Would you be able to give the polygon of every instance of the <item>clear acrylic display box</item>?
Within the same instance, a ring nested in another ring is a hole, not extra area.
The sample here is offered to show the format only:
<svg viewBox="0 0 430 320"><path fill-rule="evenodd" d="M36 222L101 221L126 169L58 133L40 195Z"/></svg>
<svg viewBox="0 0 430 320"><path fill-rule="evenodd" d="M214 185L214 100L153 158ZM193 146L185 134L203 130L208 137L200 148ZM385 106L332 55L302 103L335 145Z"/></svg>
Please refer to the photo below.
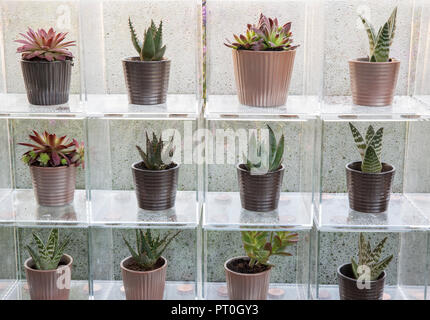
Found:
<svg viewBox="0 0 430 320"><path fill-rule="evenodd" d="M17 259L15 241L15 230L14 225L10 223L0 222L0 252L3 257L0 262L0 300L4 300L16 286L18 281L17 270Z"/></svg>

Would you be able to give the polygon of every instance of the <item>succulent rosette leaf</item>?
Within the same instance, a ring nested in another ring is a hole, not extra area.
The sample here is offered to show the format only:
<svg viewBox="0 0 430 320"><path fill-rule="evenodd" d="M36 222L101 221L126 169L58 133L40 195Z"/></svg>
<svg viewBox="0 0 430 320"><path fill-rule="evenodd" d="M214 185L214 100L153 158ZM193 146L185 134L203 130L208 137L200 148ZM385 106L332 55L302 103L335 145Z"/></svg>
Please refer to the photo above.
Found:
<svg viewBox="0 0 430 320"><path fill-rule="evenodd" d="M54 61L58 60L63 61L67 59L73 59L73 55L68 48L76 45L74 41L64 41L68 33L56 32L51 27L47 32L43 29L39 29L35 31L29 28L27 33L19 33L23 38L14 41L24 45L17 49L17 53L21 53L24 60L30 60L37 59L50 61Z"/></svg>

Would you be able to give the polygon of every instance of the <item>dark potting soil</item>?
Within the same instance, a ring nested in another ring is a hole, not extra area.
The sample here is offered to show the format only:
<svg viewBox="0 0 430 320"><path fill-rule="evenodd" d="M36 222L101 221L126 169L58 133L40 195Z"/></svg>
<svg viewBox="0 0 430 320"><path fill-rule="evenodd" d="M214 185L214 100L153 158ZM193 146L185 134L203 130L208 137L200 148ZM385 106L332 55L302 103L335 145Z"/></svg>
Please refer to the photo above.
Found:
<svg viewBox="0 0 430 320"><path fill-rule="evenodd" d="M250 267L249 262L250 261L245 259L242 258L233 260L227 264L228 269L235 272L240 273L250 274L261 273L271 268L269 266L261 265L254 265L254 267Z"/></svg>
<svg viewBox="0 0 430 320"><path fill-rule="evenodd" d="M151 170L147 168L143 162L143 161L139 163L135 166L138 169L147 170ZM167 170L173 168L178 165L176 163L172 162L171 164L167 166L165 170Z"/></svg>
<svg viewBox="0 0 430 320"><path fill-rule="evenodd" d="M143 268L138 264L136 263L134 259L130 259L127 263L124 264L124 267L130 270L135 271L150 271L155 270L161 268L164 264L164 260L161 258L159 258L156 263L152 268Z"/></svg>

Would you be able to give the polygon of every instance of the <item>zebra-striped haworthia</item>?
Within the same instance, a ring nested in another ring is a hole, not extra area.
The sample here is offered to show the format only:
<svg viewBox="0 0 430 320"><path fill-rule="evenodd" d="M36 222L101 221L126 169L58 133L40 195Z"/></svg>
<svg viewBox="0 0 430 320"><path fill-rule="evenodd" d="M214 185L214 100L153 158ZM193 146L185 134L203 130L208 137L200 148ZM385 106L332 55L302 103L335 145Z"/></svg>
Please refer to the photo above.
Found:
<svg viewBox="0 0 430 320"><path fill-rule="evenodd" d="M361 156L362 162L361 168L362 172L373 173L377 173L381 172L382 168L381 158L382 146L383 128L380 128L375 132L374 128L370 125L366 131L365 140L363 137L355 126L351 123L349 123L350 128L356 145Z"/></svg>
<svg viewBox="0 0 430 320"><path fill-rule="evenodd" d="M390 17L386 23L379 29L378 33L376 33L374 28L367 20L367 19L361 16L360 17L365 28L368 36L369 42L369 62L386 62L390 60L389 53L390 47L393 41L395 33L396 24L397 6L393 11Z"/></svg>

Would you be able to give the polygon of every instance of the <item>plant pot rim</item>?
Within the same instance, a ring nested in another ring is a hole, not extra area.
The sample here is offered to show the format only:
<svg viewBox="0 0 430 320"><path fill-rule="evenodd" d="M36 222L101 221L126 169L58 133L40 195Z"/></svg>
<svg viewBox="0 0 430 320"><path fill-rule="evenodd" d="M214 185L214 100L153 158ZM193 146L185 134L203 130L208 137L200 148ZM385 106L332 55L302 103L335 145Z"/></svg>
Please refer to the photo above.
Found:
<svg viewBox="0 0 430 320"><path fill-rule="evenodd" d="M227 267L228 263L229 263L234 260L241 259L249 259L249 257L247 256L237 256L227 260L224 264L224 269L231 273L235 274L236 275L240 275L246 277L254 277L259 276L266 273L270 272L271 268L270 266L267 270L257 273L244 273L236 272L232 270Z"/></svg>
<svg viewBox="0 0 430 320"><path fill-rule="evenodd" d="M394 58L390 58L391 60L392 61L382 62L370 62L367 57L363 57L361 58L357 58L348 60L348 62L352 63L361 64L381 65L398 64L400 63L400 60Z"/></svg>
<svg viewBox="0 0 430 320"><path fill-rule="evenodd" d="M250 50L246 50L240 49L240 50L231 48L233 51L240 52L245 52L251 54L288 54L292 53L296 51L296 49L290 50L275 51L269 50L262 50L258 51Z"/></svg>
<svg viewBox="0 0 430 320"><path fill-rule="evenodd" d="M66 170L63 168L67 168L68 169L73 167L75 168L78 166L72 165L68 165L70 166L65 165L54 167L44 167L33 165L29 165L29 167L44 170L62 170L60 169Z"/></svg>
<svg viewBox="0 0 430 320"><path fill-rule="evenodd" d="M137 168L136 166L144 161L140 161L132 164L132 169L136 170L137 171L160 173L165 172L171 171L179 169L180 165L181 164L175 163L174 162L175 166L173 167L168 169L162 170L155 170L145 169Z"/></svg>
<svg viewBox="0 0 430 320"><path fill-rule="evenodd" d="M396 168L392 165L388 163L382 162L382 166L388 166L392 168L390 170L377 173L363 172L361 170L357 170L350 167L353 165L357 165L362 163L362 161L354 161L347 163L345 166L348 171L354 172L365 175L386 175L395 172Z"/></svg>
<svg viewBox="0 0 430 320"><path fill-rule="evenodd" d="M357 279L349 277L343 274L340 270L344 267L348 265L351 265L351 263L345 263L341 265L337 268L337 274L342 277L348 280L355 282L357 282ZM381 281L385 279L386 277L386 271L384 270L381 277L380 275L378 279L369 281L371 283L376 283Z"/></svg>
<svg viewBox="0 0 430 320"><path fill-rule="evenodd" d="M61 63L68 62L72 63L73 62L73 58L72 60L67 59L65 60L56 60L52 61L36 60L32 61L32 60L21 59L21 62L29 63L33 64L37 64L41 63L45 64Z"/></svg>
<svg viewBox="0 0 430 320"><path fill-rule="evenodd" d="M58 266L56 269L46 270L40 270L32 268L29 265L30 261L32 261L32 259L31 257L26 260L25 259L24 265L25 269L26 269L33 272L44 273L51 273L60 269L66 268L71 266L73 262L73 258L69 255L67 254L63 254L62 258L65 257L70 261L65 265Z"/></svg>
<svg viewBox="0 0 430 320"><path fill-rule="evenodd" d="M164 262L164 264L160 267L156 269L148 271L138 271L129 269L124 266L124 263L128 260L133 258L132 256L128 256L121 261L120 265L121 269L122 269L128 272L136 274L148 274L156 272L166 268L168 263L167 264L167 259L162 256L159 257L162 258Z"/></svg>
<svg viewBox="0 0 430 320"><path fill-rule="evenodd" d="M268 172L264 174L260 175L252 175L255 176L265 176L277 173L278 172L285 170L285 165L282 163L280 168L274 171ZM247 170L240 167L242 165L246 165L243 163L238 163L236 166L237 169L241 171L246 173L250 173L251 172Z"/></svg>
<svg viewBox="0 0 430 320"><path fill-rule="evenodd" d="M137 56L133 56L131 57L127 57L122 59L123 62L141 63L148 64L157 64L162 63L169 62L172 61L168 58L163 58L162 60L156 61L141 61L139 57Z"/></svg>

